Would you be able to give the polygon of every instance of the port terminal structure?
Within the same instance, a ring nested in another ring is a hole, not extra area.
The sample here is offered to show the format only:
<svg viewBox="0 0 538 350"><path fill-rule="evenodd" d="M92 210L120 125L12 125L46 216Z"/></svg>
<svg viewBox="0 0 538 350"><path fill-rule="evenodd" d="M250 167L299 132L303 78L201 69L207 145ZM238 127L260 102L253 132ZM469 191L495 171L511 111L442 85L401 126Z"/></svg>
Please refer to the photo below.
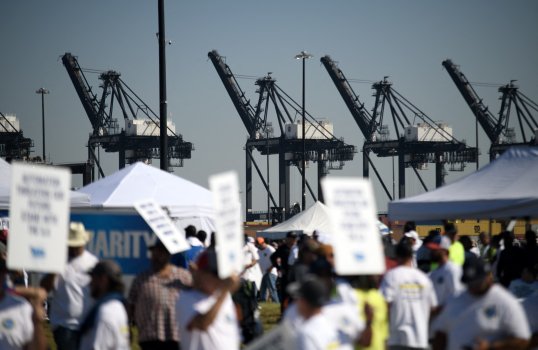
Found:
<svg viewBox="0 0 538 350"><path fill-rule="evenodd" d="M317 196L307 181L307 188L313 200L323 200L320 181L331 170L342 169L346 161L351 161L357 151L356 147L347 143L335 136L332 123L314 118L311 114L306 111L307 120L303 126L300 119L296 117L301 115L302 109L299 103L292 99L277 83L270 73L255 81L258 97L255 104L251 104L225 60L217 51L213 49L208 54L248 134L245 145L246 169L246 215L247 221L253 221L252 212L252 172L254 167L270 198L273 222L282 222L304 208L290 202L290 168L295 166L302 177L301 164L303 151L302 128L305 127L305 134L306 162L317 162L317 175L318 181ZM278 155L278 203L270 189L268 181L263 174L254 157L254 149L264 155ZM275 128L280 131L278 136L274 135Z"/></svg>
<svg viewBox="0 0 538 350"><path fill-rule="evenodd" d="M26 161L29 160L34 144L32 139L25 137L21 128L20 127L20 123L16 115L0 112L0 157L4 158L10 162L13 160L22 160Z"/></svg>
<svg viewBox="0 0 538 350"><path fill-rule="evenodd" d="M120 73L112 70L103 72L81 68L77 58L70 53L65 53L62 57L62 61L91 124L92 128L88 141L88 161L91 165L91 181L95 181L95 173L94 169L96 165L100 176L105 177L99 161L99 147L105 151L119 154L119 169L124 168L126 164L130 164L139 161L150 163L152 159L159 158L160 152L160 123L157 115L123 80ZM173 122L167 122L168 146L168 167L183 167L183 160L191 158L191 153L194 148L191 142L184 141L182 135L177 133ZM101 92L99 96L94 92L83 71L99 74ZM120 129L118 121L121 117L124 121L124 126Z"/></svg>
<svg viewBox="0 0 538 350"><path fill-rule="evenodd" d="M477 93L473 85L486 85L491 86L496 84L471 83L456 64L448 58L442 64L457 88L490 141L489 155L491 160L495 159L506 150L513 146L529 146L538 145L538 118L534 116L538 115L538 104L520 91L519 87L515 84L516 80L512 80L508 84L497 86L500 94L501 105L497 117L492 113Z"/></svg>
<svg viewBox="0 0 538 350"><path fill-rule="evenodd" d="M372 154L378 157L397 157L398 168L398 198L404 198L406 194L406 168L411 168L426 192L428 189L418 170L426 170L429 163L435 164L435 187L441 187L445 182L446 170L444 165L448 163L450 171L463 171L467 163L475 163L478 158L478 149L470 146L454 137L451 127L442 122L435 121L397 91L386 77L380 81L373 83L375 102L371 112L367 109L353 89L350 83L336 62L327 55L320 59L362 133L364 137L364 142L362 147L363 167L363 177L369 177L371 167L389 199L394 201L396 194L390 191L380 173L376 168Z"/></svg>

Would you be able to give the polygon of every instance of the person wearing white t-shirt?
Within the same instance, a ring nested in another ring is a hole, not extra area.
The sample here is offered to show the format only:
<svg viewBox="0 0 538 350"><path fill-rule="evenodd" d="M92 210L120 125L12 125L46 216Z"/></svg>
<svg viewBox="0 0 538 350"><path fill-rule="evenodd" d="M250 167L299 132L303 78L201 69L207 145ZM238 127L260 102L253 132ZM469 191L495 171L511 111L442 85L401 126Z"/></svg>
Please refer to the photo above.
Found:
<svg viewBox="0 0 538 350"><path fill-rule="evenodd" d="M385 275L381 285L381 291L389 306L389 313L390 331L387 343L389 349L426 349L428 345L428 326L431 312L438 304L433 286L428 276L421 271L412 267L413 249L408 239L404 237L396 247L396 255L399 266L388 271Z"/></svg>
<svg viewBox="0 0 538 350"><path fill-rule="evenodd" d="M297 314L301 317L302 321L297 329L296 340L296 349L303 350L320 350L339 349L340 345L337 331L334 324L327 315L322 312L323 305L328 302L329 296L329 292L324 283L311 275L303 280L303 282L290 285L289 292L295 299Z"/></svg>
<svg viewBox="0 0 538 350"><path fill-rule="evenodd" d="M356 294L348 283L344 281L334 281L331 264L326 259L320 258L311 265L311 272L314 274L308 274L301 280L304 281L315 279L323 283L325 289L329 291L329 296L327 300L323 305L321 309L321 313L330 323L336 331L338 338L338 349L343 350L352 350L357 345L365 345L366 339L362 339L371 331L370 325L365 323L360 317L358 310L358 302ZM305 321L298 309L300 304L295 302L287 308L284 315L284 319L292 330L292 333L297 333ZM291 290L297 290L302 282L297 282L290 285Z"/></svg>
<svg viewBox="0 0 538 350"><path fill-rule="evenodd" d="M181 337L181 350L238 350L240 346L240 337L239 324L235 307L229 294L239 288L239 281L237 275L223 280L218 278L216 255L214 250L209 248L198 256L196 263L191 265L192 278L193 282L192 289L183 291L179 296L176 306L176 319Z"/></svg>
<svg viewBox="0 0 538 350"><path fill-rule="evenodd" d="M70 350L76 348L77 340L77 332L81 320L92 305L89 288L90 278L88 272L97 264L98 260L95 256L86 250L85 246L89 240L89 234L82 223L71 222L68 239L68 262L64 271L58 276L50 274L45 276L41 282L41 286L48 292L54 291L53 297L49 306L49 314L50 322L56 344L58 350Z"/></svg>
<svg viewBox="0 0 538 350"><path fill-rule="evenodd" d="M434 287L440 309L444 306L449 299L460 294L465 289L461 282L462 268L449 260L449 249L451 245L450 239L444 236L437 236L426 245L431 252L431 260L439 266L429 274L429 275Z"/></svg>
<svg viewBox="0 0 538 350"><path fill-rule="evenodd" d="M258 250L254 244L254 239L245 235L245 243L243 247L244 259L244 269L240 277L248 281L255 283L257 292L260 290L262 278L262 271L258 262L260 258L259 255Z"/></svg>
<svg viewBox="0 0 538 350"><path fill-rule="evenodd" d="M260 290L260 298L263 302L267 300L267 289L273 302L279 303L278 293L276 289L276 281L278 276L277 269L273 265L271 259L271 255L277 250L271 246L266 243L264 237L257 237L256 241L259 251L259 260L258 262L263 274Z"/></svg>
<svg viewBox="0 0 538 350"><path fill-rule="evenodd" d="M42 307L42 303L45 296L45 291L41 292L42 296L32 301L32 304L19 296L14 295L6 286L5 282L7 275L7 270L5 258L0 256L0 349L5 350L42 350L46 349L46 341L42 325L44 313Z"/></svg>
<svg viewBox="0 0 538 350"><path fill-rule="evenodd" d="M462 280L467 286L467 291L449 301L441 313L434 321L431 328L434 335L433 350L488 349L508 349L512 350L527 349L531 335L525 313L517 299L501 286L494 283L489 265L477 257L467 259L464 264Z"/></svg>
<svg viewBox="0 0 538 350"><path fill-rule="evenodd" d="M91 296L95 299L95 303L82 322L79 329L80 339L79 350L130 350L129 335L129 329L127 313L124 304L123 297L124 285L122 279L122 273L120 267L114 262L110 260L105 260L98 263L90 273L91 277L90 287L91 291Z"/></svg>

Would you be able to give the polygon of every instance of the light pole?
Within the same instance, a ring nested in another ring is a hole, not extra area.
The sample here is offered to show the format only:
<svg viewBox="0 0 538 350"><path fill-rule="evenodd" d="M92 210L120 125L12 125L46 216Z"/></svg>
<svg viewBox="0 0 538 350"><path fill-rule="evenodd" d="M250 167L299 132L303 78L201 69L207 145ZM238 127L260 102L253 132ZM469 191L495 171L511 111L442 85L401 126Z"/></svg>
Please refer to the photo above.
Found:
<svg viewBox="0 0 538 350"><path fill-rule="evenodd" d="M306 127L305 122L305 60L314 57L305 51L302 51L294 57L298 59L302 60L302 209L300 210L304 211L306 204L306 152L305 131Z"/></svg>
<svg viewBox="0 0 538 350"><path fill-rule="evenodd" d="M40 89L36 90L36 94L41 94L42 106L42 156L44 164L46 160L45 137L45 122L44 101L44 95L50 93L50 91L45 89L41 87Z"/></svg>
<svg viewBox="0 0 538 350"><path fill-rule="evenodd" d="M165 26L164 0L158 0L158 24L159 58L159 83L160 117L160 169L168 172L168 146L167 123L167 103L166 80L166 49Z"/></svg>

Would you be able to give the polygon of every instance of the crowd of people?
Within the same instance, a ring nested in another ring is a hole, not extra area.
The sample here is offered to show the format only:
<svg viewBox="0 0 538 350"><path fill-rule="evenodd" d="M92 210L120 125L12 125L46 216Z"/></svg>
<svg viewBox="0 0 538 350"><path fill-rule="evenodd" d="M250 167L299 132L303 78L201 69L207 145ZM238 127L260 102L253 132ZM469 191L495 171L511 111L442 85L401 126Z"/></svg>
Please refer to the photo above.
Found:
<svg viewBox="0 0 538 350"><path fill-rule="evenodd" d="M262 302L280 303L280 323L287 333L285 347L292 349L531 349L538 348L538 249L535 232L529 230L521 241L508 231L492 237L482 232L476 241L465 235L460 237L455 224L447 223L442 232L434 230L421 240L413 222L408 222L400 239L396 241L388 229L381 234L384 249L386 269L384 275L339 276L335 272L332 237L315 231L312 236L289 231L282 241L244 235L244 269L237 274L225 279L219 278L215 237L190 225L184 230L190 249L172 256L158 238L148 249L151 257L149 268L135 277L127 291L121 268L112 260L100 260L85 248L90 237L83 224L72 222L70 226L68 241L68 263L62 274L48 274L42 277L38 289L24 284L24 273L6 270L6 241L0 243L0 349L47 349L43 320L49 323L57 349L129 349L134 338L141 349L237 349L255 342L263 333L259 315Z"/></svg>

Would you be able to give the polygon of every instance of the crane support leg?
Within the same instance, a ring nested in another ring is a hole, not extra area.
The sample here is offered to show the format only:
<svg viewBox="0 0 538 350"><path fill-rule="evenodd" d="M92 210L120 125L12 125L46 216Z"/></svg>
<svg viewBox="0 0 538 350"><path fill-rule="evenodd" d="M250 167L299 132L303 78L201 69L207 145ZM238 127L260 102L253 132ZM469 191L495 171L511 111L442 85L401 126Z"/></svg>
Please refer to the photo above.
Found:
<svg viewBox="0 0 538 350"><path fill-rule="evenodd" d="M314 202L318 200L315 195L310 184L308 180L306 180L306 187L312 198ZM297 165L296 167L300 175L301 177L303 173L301 167L302 166Z"/></svg>
<svg viewBox="0 0 538 350"><path fill-rule="evenodd" d="M252 211L252 161L251 148L247 146L245 148L246 157L245 162L246 160L245 177L246 186L245 193L246 197L245 202L246 217L248 217L250 212Z"/></svg>
<svg viewBox="0 0 538 350"><path fill-rule="evenodd" d="M436 188L438 188L444 185L444 164L443 155L440 153L436 153L435 165L436 173L435 171L436 183Z"/></svg>
<svg viewBox="0 0 538 350"><path fill-rule="evenodd" d="M321 159L321 154L320 156L319 154L317 163L318 169L318 200L322 202L324 202L323 198L323 194L321 184L322 179L328 174L327 167L327 163L326 161Z"/></svg>
<svg viewBox="0 0 538 350"><path fill-rule="evenodd" d="M252 148L249 154L248 152L246 156L250 156L251 161L254 166L255 169L266 191L268 192L270 200L275 207L277 206L276 202L271 191L270 192L269 186L264 177L252 154Z"/></svg>
<svg viewBox="0 0 538 350"><path fill-rule="evenodd" d="M289 186L290 182L290 173L289 166L286 161L285 157L286 155L282 148L279 153L279 206L283 208L283 220L287 220L290 210L290 190Z"/></svg>
<svg viewBox="0 0 538 350"><path fill-rule="evenodd" d="M119 151L119 157L118 155L119 161L119 169L121 169L125 168L126 162L126 155L125 148L123 147L121 147Z"/></svg>
<svg viewBox="0 0 538 350"><path fill-rule="evenodd" d="M367 150L363 150L363 177L365 178L369 178L369 151Z"/></svg>
<svg viewBox="0 0 538 350"><path fill-rule="evenodd" d="M399 152L398 157L398 179L399 195L398 193L399 198L405 198L405 156L403 152Z"/></svg>
<svg viewBox="0 0 538 350"><path fill-rule="evenodd" d="M368 155L367 156L367 160L370 165L371 165L374 172L379 181L388 197L391 202L393 199L381 176L378 171L371 159L370 159Z"/></svg>

